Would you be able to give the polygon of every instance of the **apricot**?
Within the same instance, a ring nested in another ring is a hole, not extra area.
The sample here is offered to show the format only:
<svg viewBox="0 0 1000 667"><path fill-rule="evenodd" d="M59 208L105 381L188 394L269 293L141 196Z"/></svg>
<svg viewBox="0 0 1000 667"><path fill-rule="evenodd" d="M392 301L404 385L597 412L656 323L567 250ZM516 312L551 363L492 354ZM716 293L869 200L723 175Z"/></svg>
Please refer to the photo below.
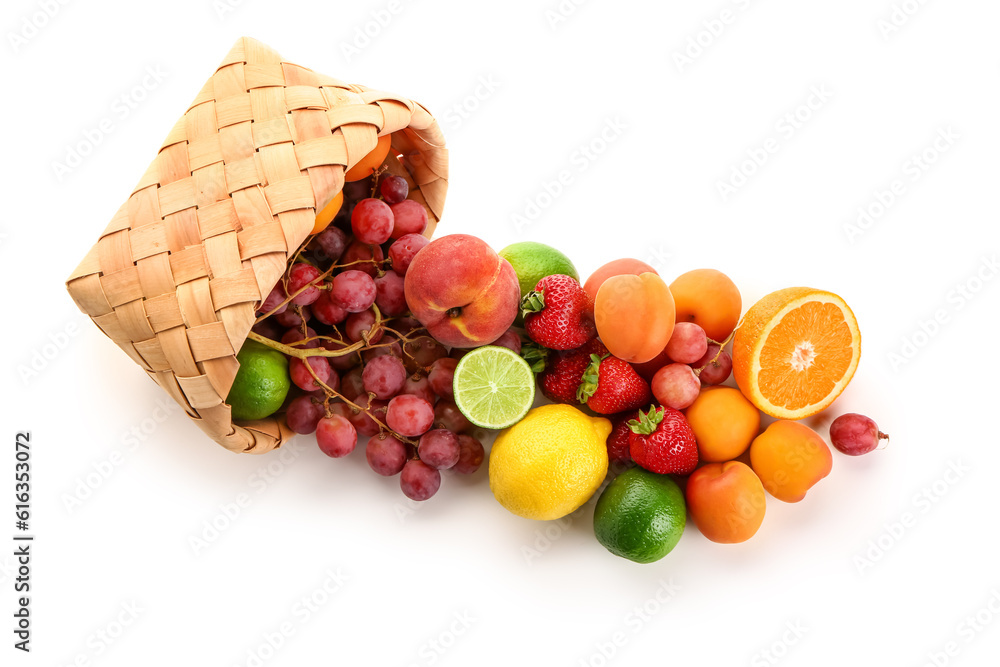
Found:
<svg viewBox="0 0 1000 667"><path fill-rule="evenodd" d="M467 234L452 234L433 240L417 252L407 270L404 282L404 293L407 304L412 313L438 342L450 347L467 348L489 344L505 333L516 317L520 300L520 288L516 274L510 263L503 259L483 240Z"/></svg>
<svg viewBox="0 0 1000 667"><path fill-rule="evenodd" d="M750 467L738 461L730 461L722 463L711 463L698 468L688 479L685 491L687 507L696 526L707 539L719 543L738 543L746 541L755 535L763 521L766 508L766 498L761 481Z"/></svg>
<svg viewBox="0 0 1000 667"><path fill-rule="evenodd" d="M677 322L687 321L696 323L704 329L708 337L717 342L725 340L738 324L742 310L742 299L738 289L731 279L722 272L712 269L696 269L680 275L669 286L675 301L676 317Z"/></svg>
<svg viewBox="0 0 1000 667"><path fill-rule="evenodd" d="M646 263L634 258L620 258L607 263L597 269L587 280L584 284L584 290L595 300L600 287L611 276L630 274L637 275L644 273L658 273L653 267Z"/></svg>
<svg viewBox="0 0 1000 667"><path fill-rule="evenodd" d="M722 462L737 458L749 447L760 430L760 412L738 389L726 386L717 386L704 389L685 411L685 415L695 435L701 461Z"/></svg>
<svg viewBox="0 0 1000 667"><path fill-rule="evenodd" d="M750 447L751 465L766 489L772 496L785 502L797 502L802 500L810 488L829 474L832 468L832 454L827 444L819 434L803 424L788 420L780 420L773 423L753 441Z"/></svg>
<svg viewBox="0 0 1000 667"><path fill-rule="evenodd" d="M391 133L378 138L375 148L366 155L345 173L345 182L351 182L358 181L371 176L376 169L382 165L386 158L389 152L391 144Z"/></svg>
<svg viewBox="0 0 1000 667"><path fill-rule="evenodd" d="M643 363L651 360L663 350L672 333L675 322L674 302L669 288L657 274L648 272L637 275L630 274L611 276L604 281L597 293L595 304L595 321L598 334L611 354L630 363Z"/></svg>

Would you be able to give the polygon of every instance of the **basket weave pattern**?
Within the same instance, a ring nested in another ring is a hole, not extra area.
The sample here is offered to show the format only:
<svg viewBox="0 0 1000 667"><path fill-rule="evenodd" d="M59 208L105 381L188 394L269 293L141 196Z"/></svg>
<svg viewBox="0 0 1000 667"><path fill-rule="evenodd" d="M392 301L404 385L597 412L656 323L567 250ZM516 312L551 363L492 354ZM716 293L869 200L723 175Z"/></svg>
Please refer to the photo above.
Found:
<svg viewBox="0 0 1000 667"><path fill-rule="evenodd" d="M286 263L311 233L316 214L343 188L345 172L375 147L378 136L392 133L393 153L398 154L414 189L410 196L427 207L430 230L440 217L447 188L447 152L438 124L425 108L405 98L344 83L282 60L277 53L254 39L241 38L172 130L131 195L66 283L79 308L158 383L212 439L233 452L263 453L278 447L293 435L280 418L234 425L225 400L238 369L237 354L255 320L255 309L284 273Z"/></svg>

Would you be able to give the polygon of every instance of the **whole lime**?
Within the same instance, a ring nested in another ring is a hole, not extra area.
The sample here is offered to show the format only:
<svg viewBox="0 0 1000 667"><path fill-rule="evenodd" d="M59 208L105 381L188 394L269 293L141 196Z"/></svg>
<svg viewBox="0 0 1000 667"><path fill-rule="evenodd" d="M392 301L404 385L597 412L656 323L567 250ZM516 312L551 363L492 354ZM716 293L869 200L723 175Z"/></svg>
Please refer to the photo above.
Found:
<svg viewBox="0 0 1000 667"><path fill-rule="evenodd" d="M686 524L686 507L683 494L677 485L669 476L653 473L638 467L622 473L607 486L596 504L594 518L595 534L599 542L614 554L639 563L649 563L661 559L675 547L679 540Z"/></svg>
<svg viewBox="0 0 1000 667"><path fill-rule="evenodd" d="M232 410L232 418L239 421L264 419L277 411L283 404L291 385L287 358L282 353L256 341L247 339L237 355L240 366L226 400Z"/></svg>
<svg viewBox="0 0 1000 667"><path fill-rule="evenodd" d="M499 256L505 259L512 265L518 278L522 298L535 287L539 280L549 275L559 274L568 275L579 281L579 275L571 260L564 254L555 248L541 243L530 241L525 241L512 244L499 251Z"/></svg>

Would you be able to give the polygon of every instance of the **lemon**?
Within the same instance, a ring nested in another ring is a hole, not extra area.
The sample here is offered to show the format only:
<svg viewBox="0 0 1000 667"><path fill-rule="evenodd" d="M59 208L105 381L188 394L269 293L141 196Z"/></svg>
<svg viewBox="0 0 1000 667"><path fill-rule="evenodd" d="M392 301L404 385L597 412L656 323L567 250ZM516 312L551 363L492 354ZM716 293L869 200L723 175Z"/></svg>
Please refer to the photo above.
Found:
<svg viewBox="0 0 1000 667"><path fill-rule="evenodd" d="M512 244L499 251L498 255L509 262L517 275L522 298L528 293L532 291L540 280L548 275L561 274L570 276L579 281L579 275L571 260L564 254L555 248L538 242L526 241Z"/></svg>
<svg viewBox="0 0 1000 667"><path fill-rule="evenodd" d="M614 554L638 563L649 563L661 559L674 548L680 539L686 524L686 506L683 494L671 477L650 472L641 468L632 468L615 478L604 490L595 507L594 527L597 540Z"/></svg>
<svg viewBox="0 0 1000 667"><path fill-rule="evenodd" d="M604 418L589 416L571 405L550 404L531 409L517 424L499 433L490 452L489 467L490 487L497 501L509 511L522 517L541 520L558 519L576 510L594 494L605 478L608 467L606 440L612 429L611 422Z"/></svg>
<svg viewBox="0 0 1000 667"><path fill-rule="evenodd" d="M232 418L239 421L264 419L277 411L282 405L291 386L287 358L280 352L255 341L247 339L237 355L240 366L226 400L232 410Z"/></svg>

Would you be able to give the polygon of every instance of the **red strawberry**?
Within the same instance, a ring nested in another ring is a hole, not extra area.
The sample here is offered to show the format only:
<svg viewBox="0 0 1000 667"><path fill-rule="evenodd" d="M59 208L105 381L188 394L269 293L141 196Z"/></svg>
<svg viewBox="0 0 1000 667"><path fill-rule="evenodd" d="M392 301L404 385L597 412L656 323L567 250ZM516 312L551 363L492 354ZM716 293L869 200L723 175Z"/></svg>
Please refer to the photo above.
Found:
<svg viewBox="0 0 1000 667"><path fill-rule="evenodd" d="M545 362L545 367L537 376L539 387L545 396L555 403L578 404L577 393L583 375L591 361L590 354L607 354L607 349L596 337L576 350L562 351L554 351L548 354ZM531 353L524 357L532 364Z"/></svg>
<svg viewBox="0 0 1000 667"><path fill-rule="evenodd" d="M521 303L527 335L542 346L555 350L570 350L578 348L596 336L596 327L594 321L594 301L574 278L559 273L542 278L531 292L524 297Z"/></svg>
<svg viewBox="0 0 1000 667"><path fill-rule="evenodd" d="M600 414L612 414L638 408L651 402L653 397L649 385L632 367L629 363L610 355L601 356L591 354L591 362L584 373L577 395L578 400L587 404L591 409Z"/></svg>
<svg viewBox="0 0 1000 667"><path fill-rule="evenodd" d="M640 418L641 412L635 411L629 411L611 417L613 428L606 441L608 454L610 463L628 463L632 461L630 453L630 436L632 432L628 422Z"/></svg>
<svg viewBox="0 0 1000 667"><path fill-rule="evenodd" d="M698 451L694 434L684 415L679 411L669 407L660 407L652 406L647 414L640 411L640 419L628 422L632 432L629 438L629 448L631 456L638 465L654 473L687 475L694 471L698 462Z"/></svg>

